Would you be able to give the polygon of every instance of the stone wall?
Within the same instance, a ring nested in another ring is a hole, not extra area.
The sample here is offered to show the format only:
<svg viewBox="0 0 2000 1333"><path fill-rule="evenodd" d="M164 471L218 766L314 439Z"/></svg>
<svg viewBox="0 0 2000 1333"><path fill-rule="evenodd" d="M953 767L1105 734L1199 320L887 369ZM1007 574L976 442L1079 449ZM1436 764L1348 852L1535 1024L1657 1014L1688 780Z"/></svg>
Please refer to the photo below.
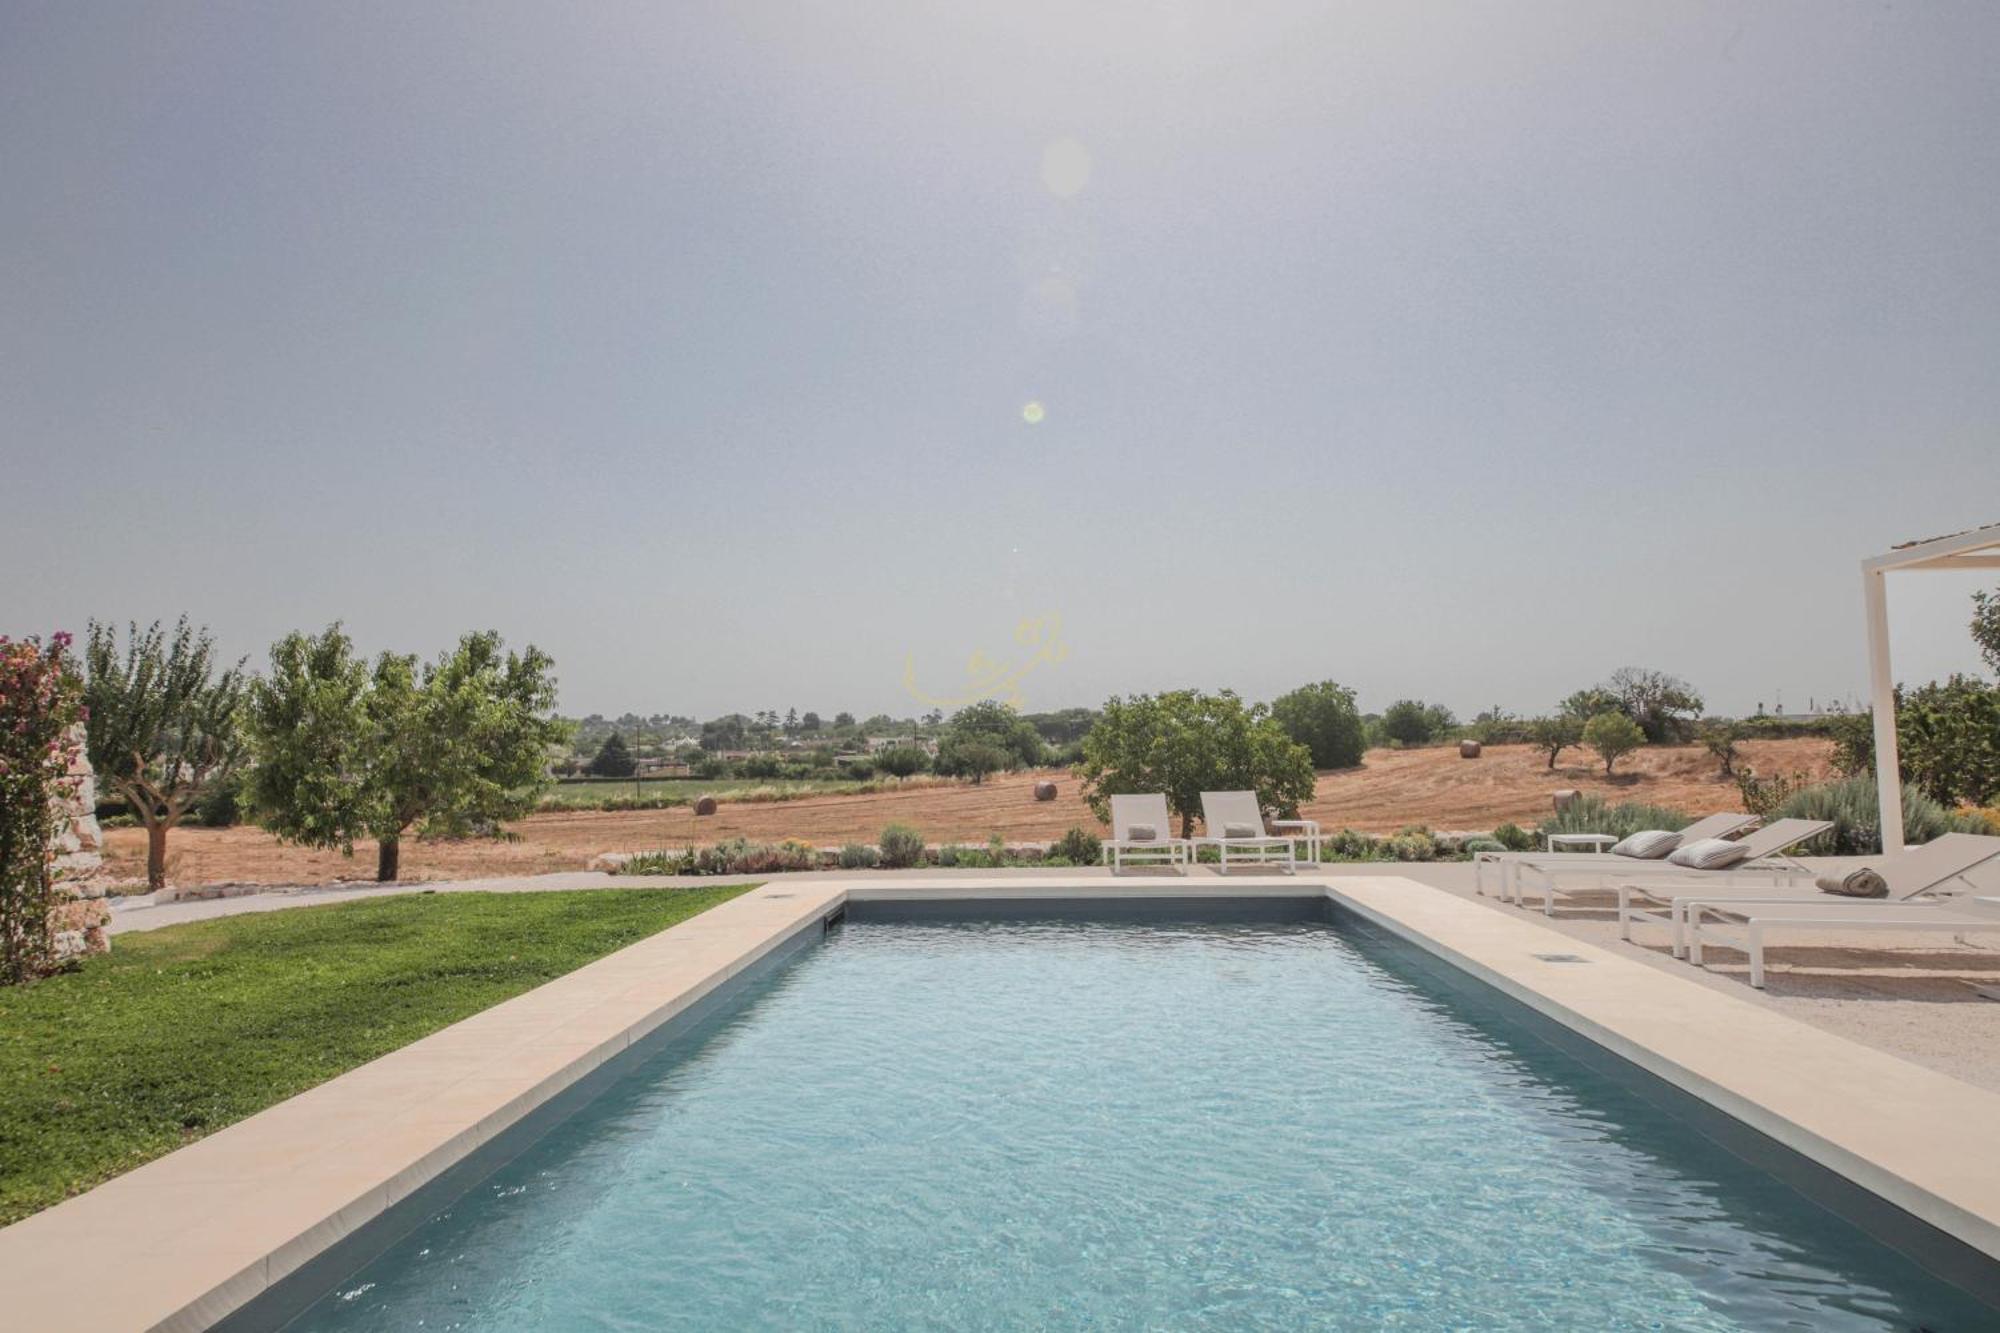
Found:
<svg viewBox="0 0 2000 1333"><path fill-rule="evenodd" d="M63 801L65 826L58 839L56 869L59 882L67 892L66 900L53 910L56 951L59 958L109 951L109 939L105 929L111 914L103 901L109 884L102 851L102 833L95 815L97 790L93 771L87 757L83 729L78 726L68 738L74 745L69 796Z"/></svg>

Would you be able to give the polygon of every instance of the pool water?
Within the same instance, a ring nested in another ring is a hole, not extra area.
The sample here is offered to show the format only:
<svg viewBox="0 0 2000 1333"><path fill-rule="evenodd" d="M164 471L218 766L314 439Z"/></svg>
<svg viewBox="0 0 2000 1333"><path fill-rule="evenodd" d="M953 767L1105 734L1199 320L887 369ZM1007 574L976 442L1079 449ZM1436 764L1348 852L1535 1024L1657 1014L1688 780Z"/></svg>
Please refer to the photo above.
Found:
<svg viewBox="0 0 2000 1333"><path fill-rule="evenodd" d="M1741 1162L1640 1097L1512 1025L1497 997L1489 1007L1436 989L1402 947L1316 923L851 922L750 987L693 1035L638 1069L316 1302L289 1327L314 1330L851 1329L1948 1329L1993 1327L1994 1312Z"/></svg>

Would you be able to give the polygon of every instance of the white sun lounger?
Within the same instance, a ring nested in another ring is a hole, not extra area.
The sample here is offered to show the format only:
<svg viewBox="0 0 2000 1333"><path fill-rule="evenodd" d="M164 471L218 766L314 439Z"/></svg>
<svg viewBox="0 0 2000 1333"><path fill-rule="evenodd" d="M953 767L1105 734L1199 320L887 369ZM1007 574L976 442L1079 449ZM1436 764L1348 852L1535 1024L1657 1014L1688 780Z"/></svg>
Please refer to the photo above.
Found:
<svg viewBox="0 0 2000 1333"><path fill-rule="evenodd" d="M1476 893L1484 895L1486 866L1494 866L1497 874L1496 895L1504 901L1516 897L1512 887L1521 865L1538 865L1560 863L1566 869L1579 869L1596 866L1609 866L1616 869L1644 863L1646 859L1608 853L1554 853L1546 851L1507 852L1479 852L1474 857ZM1696 821L1680 831L1678 846L1699 839L1728 836L1756 823L1756 816L1735 812L1718 812Z"/></svg>
<svg viewBox="0 0 2000 1333"><path fill-rule="evenodd" d="M1768 934L1782 930L1871 931L1948 934L1956 938L2000 930L2000 898L1982 895L1991 886L1975 883L1970 872L1992 865L2000 855L2000 836L1949 833L1920 848L1908 849L1875 865L1886 881L1893 866L1905 884L1921 872L1937 876L1919 897L1855 899L1834 895L1796 896L1755 901L1719 899L1706 895L1684 906L1689 961L1701 966L1704 943L1723 943L1743 949L1750 959L1750 982L1755 989L1765 986L1764 947ZM1914 873L1902 864L1907 858L1937 848L1928 870ZM1955 867L1940 875L1937 868L1955 863Z"/></svg>
<svg viewBox="0 0 2000 1333"><path fill-rule="evenodd" d="M1203 792L1201 796L1205 829L1204 835L1193 840L1196 848L1207 845L1219 848L1222 872L1227 873L1232 855L1258 863L1282 863L1287 873L1296 873L1297 842L1306 841L1316 852L1319 834L1318 822L1309 820L1283 821L1283 827L1301 829L1299 835L1273 834L1267 829L1256 793L1249 791ZM1226 837L1224 830L1232 823L1256 830L1252 836Z"/></svg>
<svg viewBox="0 0 2000 1333"><path fill-rule="evenodd" d="M1184 867L1193 857L1189 840L1171 835L1173 825L1165 794L1144 794L1115 795L1110 798L1113 837L1101 843L1103 859L1116 873L1123 870L1126 861L1148 865L1164 865L1178 873L1185 873ZM1131 837L1134 825L1151 826L1154 836L1143 839Z"/></svg>
<svg viewBox="0 0 2000 1333"><path fill-rule="evenodd" d="M1689 877L1624 884L1618 888L1621 937L1630 941L1632 923L1647 922L1669 926L1674 957L1687 956L1689 912L1700 904L1731 913L1765 904L1781 906L1802 902L1879 907L1931 895L1975 892L1979 887L1967 875L1976 867L2000 857L2000 838L1954 832L1891 856L1873 858L1865 863L1882 875L1888 887L1883 899L1852 899L1824 893L1811 882L1777 886L1731 888L1708 879Z"/></svg>
<svg viewBox="0 0 2000 1333"><path fill-rule="evenodd" d="M1736 840L1746 851L1743 859L1719 870L1704 871L1677 865L1666 859L1643 860L1628 858L1625 867L1582 867L1569 871L1558 865L1534 864L1517 869L1514 887L1516 905L1524 906L1528 883L1521 870L1539 875L1545 915L1552 915L1555 895L1590 889L1606 890L1620 883L1645 882L1660 879L1699 880L1733 885L1761 881L1777 887L1812 878L1813 871L1788 854L1790 849L1834 827L1827 821L1788 819L1775 821ZM1570 888L1558 883L1558 876L1588 881Z"/></svg>

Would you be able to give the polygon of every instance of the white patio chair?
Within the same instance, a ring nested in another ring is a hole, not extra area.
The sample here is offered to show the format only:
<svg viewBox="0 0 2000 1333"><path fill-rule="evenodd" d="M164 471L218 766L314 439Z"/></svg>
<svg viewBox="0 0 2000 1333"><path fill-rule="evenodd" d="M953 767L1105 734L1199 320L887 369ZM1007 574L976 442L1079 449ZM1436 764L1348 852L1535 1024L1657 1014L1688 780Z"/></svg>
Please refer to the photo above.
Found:
<svg viewBox="0 0 2000 1333"><path fill-rule="evenodd" d="M1284 821L1285 828L1300 830L1296 833L1274 834L1267 828L1256 792L1248 791L1201 793L1205 835L1193 839L1194 847L1211 846L1218 848L1222 872L1227 874L1232 856L1260 864L1282 863L1286 873L1296 873L1298 843L1302 841L1317 852L1320 828L1315 820Z"/></svg>
<svg viewBox="0 0 2000 1333"><path fill-rule="evenodd" d="M1165 865L1180 874L1193 856L1189 840L1171 835L1172 819L1164 793L1114 795L1110 798L1113 836L1101 843L1103 860L1118 874L1127 860L1146 865ZM1150 832L1148 837L1134 837L1134 829Z"/></svg>

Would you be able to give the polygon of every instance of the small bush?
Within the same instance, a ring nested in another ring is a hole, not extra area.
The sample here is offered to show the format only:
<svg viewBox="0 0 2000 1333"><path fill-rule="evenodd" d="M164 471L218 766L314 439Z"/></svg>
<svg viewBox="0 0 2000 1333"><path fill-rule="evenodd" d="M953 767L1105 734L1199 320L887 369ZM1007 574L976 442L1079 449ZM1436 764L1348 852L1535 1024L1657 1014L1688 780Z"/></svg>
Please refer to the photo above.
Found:
<svg viewBox="0 0 2000 1333"><path fill-rule="evenodd" d="M1883 851L1877 786L1872 777L1856 777L1800 789L1791 793L1773 812L1773 817L1828 820L1835 828L1803 845L1804 853L1820 855L1866 855ZM1906 785L1902 791L1904 838L1908 845L1922 844L1948 832L1994 833L1994 827L1982 814L1954 814L1915 785Z"/></svg>
<svg viewBox="0 0 2000 1333"><path fill-rule="evenodd" d="M1468 854L1508 851L1505 845L1496 839L1488 837L1474 837L1466 841L1463 845L1463 850Z"/></svg>
<svg viewBox="0 0 2000 1333"><path fill-rule="evenodd" d="M1647 803L1626 803L1610 806L1597 796L1581 796L1562 812L1543 822L1537 830L1537 834L1590 832L1610 834L1621 838L1642 830L1661 829L1676 831L1693 822L1689 816L1677 810ZM1530 838L1530 847L1521 850L1531 850L1536 839Z"/></svg>
<svg viewBox="0 0 2000 1333"><path fill-rule="evenodd" d="M888 868L907 868L921 863L925 855L924 837L917 830L901 824L891 824L885 828L879 840L881 863Z"/></svg>
<svg viewBox="0 0 2000 1333"><path fill-rule="evenodd" d="M842 767L842 772L847 776L859 781L864 781L874 776L877 770L873 760L861 758L850 761Z"/></svg>
<svg viewBox="0 0 2000 1333"><path fill-rule="evenodd" d="M194 806L195 817L204 828L222 828L236 825L242 821L241 797L245 778L241 772L231 772L204 790Z"/></svg>
<svg viewBox="0 0 2000 1333"><path fill-rule="evenodd" d="M1428 828L1421 826L1410 826L1401 830L1387 841L1388 852L1398 861L1413 862L1429 862L1439 859L1440 849L1438 841Z"/></svg>
<svg viewBox="0 0 2000 1333"><path fill-rule="evenodd" d="M1491 838L1506 850L1518 852L1531 850L1536 842L1534 835L1516 824L1510 822L1503 824L1494 830Z"/></svg>
<svg viewBox="0 0 2000 1333"><path fill-rule="evenodd" d="M849 843L842 847L838 856L838 866L843 869L866 869L876 867L880 858L875 848L863 844Z"/></svg>
<svg viewBox="0 0 2000 1333"><path fill-rule="evenodd" d="M1099 862L1102 854L1101 841L1096 835L1081 827L1073 827L1052 845L1049 855L1053 858L1059 858L1073 865L1093 865Z"/></svg>

